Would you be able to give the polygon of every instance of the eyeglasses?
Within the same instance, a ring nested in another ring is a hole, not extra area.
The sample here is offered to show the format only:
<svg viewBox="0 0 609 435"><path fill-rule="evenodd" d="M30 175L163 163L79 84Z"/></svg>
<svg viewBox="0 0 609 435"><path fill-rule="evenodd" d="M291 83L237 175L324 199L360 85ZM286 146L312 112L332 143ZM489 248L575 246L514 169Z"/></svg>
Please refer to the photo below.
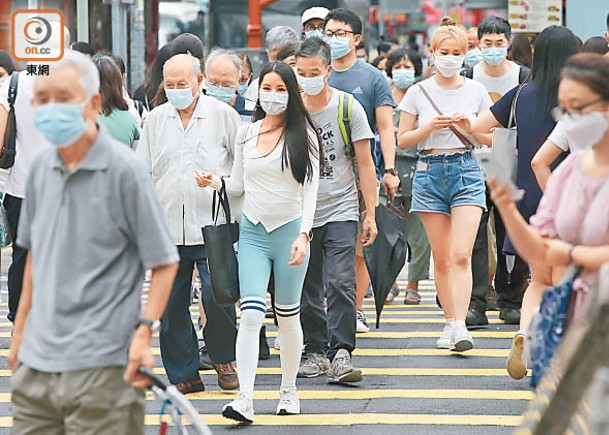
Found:
<svg viewBox="0 0 609 435"><path fill-rule="evenodd" d="M557 122L567 114L574 115L581 115L583 110L593 105L606 100L604 97L599 97L599 98L584 104L578 107L574 107L572 110L568 111L561 107L556 107L551 111L551 115L553 119Z"/></svg>
<svg viewBox="0 0 609 435"><path fill-rule="evenodd" d="M331 38L334 36L341 38L348 37L349 35L347 34L356 35L355 32L349 30L339 29L340 30L332 31L328 30L324 31L324 36Z"/></svg>
<svg viewBox="0 0 609 435"><path fill-rule="evenodd" d="M316 30L323 31L324 27L324 23L323 22L316 26L313 24L309 24L304 27L304 30L307 31L314 31Z"/></svg>

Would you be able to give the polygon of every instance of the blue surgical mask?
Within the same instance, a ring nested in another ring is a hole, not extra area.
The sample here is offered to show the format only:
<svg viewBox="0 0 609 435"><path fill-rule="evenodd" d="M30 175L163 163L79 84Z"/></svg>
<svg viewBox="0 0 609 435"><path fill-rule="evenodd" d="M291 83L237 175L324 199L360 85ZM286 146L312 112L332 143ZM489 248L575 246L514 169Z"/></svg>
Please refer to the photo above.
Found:
<svg viewBox="0 0 609 435"><path fill-rule="evenodd" d="M475 48L473 49L468 51L465 56L465 64L469 66L469 67L473 67L479 63L483 60L482 52L479 48Z"/></svg>
<svg viewBox="0 0 609 435"><path fill-rule="evenodd" d="M86 123L83 114L85 103L49 103L34 107L34 118L35 124L38 129L46 139L59 148L70 146L75 142L84 134L86 127Z"/></svg>
<svg viewBox="0 0 609 435"><path fill-rule="evenodd" d="M330 40L331 55L332 59L339 59L347 55L351 50L349 46L349 42L350 38L344 37L339 37L333 36Z"/></svg>
<svg viewBox="0 0 609 435"><path fill-rule="evenodd" d="M496 66L500 64L504 61L507 56L507 48L505 47L502 48L498 47L491 47L489 48L482 48L481 52L483 59L490 65Z"/></svg>
<svg viewBox="0 0 609 435"><path fill-rule="evenodd" d="M235 88L212 85L207 84L207 95L215 98L223 102L228 103L234 98L235 94Z"/></svg>
<svg viewBox="0 0 609 435"><path fill-rule="evenodd" d="M240 95L244 95L246 91L247 91L249 87L249 83L246 81L240 83L237 89L238 94Z"/></svg>
<svg viewBox="0 0 609 435"><path fill-rule="evenodd" d="M194 97L192 93L192 88L187 88L183 89L165 89L165 93L168 101L172 105L178 110L182 110L186 108L192 104Z"/></svg>
<svg viewBox="0 0 609 435"><path fill-rule="evenodd" d="M402 89L406 89L414 84L415 80L415 71L406 69L398 69L392 71L393 82L398 88Z"/></svg>
<svg viewBox="0 0 609 435"><path fill-rule="evenodd" d="M310 31L305 31L305 36L306 38L310 38L314 37L321 38L323 37L323 34L321 30L314 30Z"/></svg>
<svg viewBox="0 0 609 435"><path fill-rule="evenodd" d="M304 92L308 95L314 96L319 94L323 90L325 86L325 80L324 76L312 77L304 77L297 75L298 82Z"/></svg>

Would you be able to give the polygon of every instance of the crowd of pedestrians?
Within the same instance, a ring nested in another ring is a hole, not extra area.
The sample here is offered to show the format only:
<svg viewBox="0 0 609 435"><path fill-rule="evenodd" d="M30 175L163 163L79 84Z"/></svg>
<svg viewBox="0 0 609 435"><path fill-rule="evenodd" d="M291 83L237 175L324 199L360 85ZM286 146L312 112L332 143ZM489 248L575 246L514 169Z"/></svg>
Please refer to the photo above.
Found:
<svg viewBox="0 0 609 435"><path fill-rule="evenodd" d="M475 346L470 330L488 326L487 310L497 309L503 323L519 325L506 365L510 377L525 378L528 367L526 344L531 320L547 289L558 284L569 264L583 269L575 282L573 316L577 316L602 264L609 261L607 227L609 188L609 15L606 34L582 43L567 27L549 26L534 39L513 33L509 21L493 15L468 30L446 16L431 34L428 50L383 40L374 61L367 63L361 19L349 10L312 7L302 14L302 29L276 26L266 34L267 62L257 75L247 55L218 48L205 56L202 42L193 34L182 34L159 50L141 86L128 94L124 60L108 52L95 53L87 43L72 43L66 28L66 56L51 65L49 76L34 77L16 70L9 57L0 52L0 137L10 140L11 118L15 123L16 160L8 173L3 202L14 243L9 278L9 320L15 324L9 358L12 370L15 433L76 429L86 421L100 433L129 426L129 433L143 433L145 379L136 370L141 366L152 367L151 336L158 330L162 362L170 382L185 394L205 391L199 369L215 369L220 389L240 391L222 410L224 417L249 424L255 420L254 391L258 359L269 358L264 317L276 318L281 364L279 415L301 413L296 379L325 376L330 384L360 383L364 377L353 358L357 334L370 331L362 304L371 283L363 253L378 235L376 210L380 201L399 202L409 211L409 266L403 304L420 304L419 283L429 278L432 257L439 307L446 318L436 348L465 353ZM216 195L225 195L240 223L237 249L240 296L236 305L216 303L202 227L216 225ZM496 129L517 127L515 186L508 185L482 170L475 149L493 145ZM153 270L147 304L140 308L144 271ZM196 298L199 303L200 324L193 324L190 308ZM384 303L396 303L401 289L396 283ZM104 411L91 423L91 409ZM56 401L57 388L70 392Z"/></svg>

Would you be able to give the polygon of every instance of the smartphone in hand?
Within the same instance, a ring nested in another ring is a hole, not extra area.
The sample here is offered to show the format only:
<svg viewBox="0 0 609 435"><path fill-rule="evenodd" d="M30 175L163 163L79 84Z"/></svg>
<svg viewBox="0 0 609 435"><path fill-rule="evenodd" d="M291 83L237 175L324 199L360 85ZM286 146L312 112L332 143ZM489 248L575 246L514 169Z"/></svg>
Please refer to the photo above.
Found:
<svg viewBox="0 0 609 435"><path fill-rule="evenodd" d="M514 200L519 201L523 198L524 192L518 189L511 179L509 170L503 167L490 148L482 147L473 150L473 154L479 163L487 179L492 177L496 177L498 184L506 184L512 193Z"/></svg>

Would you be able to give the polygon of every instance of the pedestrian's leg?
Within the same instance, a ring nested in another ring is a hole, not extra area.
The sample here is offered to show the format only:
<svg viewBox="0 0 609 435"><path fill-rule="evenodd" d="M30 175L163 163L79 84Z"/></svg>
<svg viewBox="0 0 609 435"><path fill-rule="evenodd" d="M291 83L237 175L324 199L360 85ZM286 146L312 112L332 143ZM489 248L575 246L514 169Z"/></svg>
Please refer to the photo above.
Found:
<svg viewBox="0 0 609 435"><path fill-rule="evenodd" d="M313 239L310 244L309 249L309 265L303 287L301 302L301 307L300 318L304 336L305 350L305 354L317 354L321 355L325 354L328 344L328 335L327 316L324 307L323 260L324 255L323 250L324 239L326 231L326 226L313 230ZM302 376L308 377L323 373L301 373Z"/></svg>
<svg viewBox="0 0 609 435"><path fill-rule="evenodd" d="M450 230L451 246L451 261L453 270L452 297L455 319L458 321L465 321L471 295L472 283L472 268L471 264L472 250L481 219L482 211L481 207L469 206L461 206L459 207L454 207L451 212L451 226ZM488 277L488 269L484 275L484 282L487 283ZM486 248L484 251L484 257L488 259ZM483 229L484 233L486 233L486 228Z"/></svg>
<svg viewBox="0 0 609 435"><path fill-rule="evenodd" d="M411 252L411 259L408 266L408 277L407 290L404 302L406 304L417 304L421 301L418 293L419 281L429 279L430 262L431 250L427 236L418 212L409 213L410 223L408 241ZM411 197L408 197L407 208L410 208ZM409 293L414 291L415 294Z"/></svg>
<svg viewBox="0 0 609 435"><path fill-rule="evenodd" d="M192 388L185 385L186 390L201 391L203 387L198 371L199 362L197 336L191 317L189 309L191 300L191 283L196 251L196 247L190 246L179 246L180 261L178 270L166 308L162 317L159 338L161 357L169 379L172 384L179 384L190 383Z"/></svg>
<svg viewBox="0 0 609 435"><path fill-rule="evenodd" d="M489 268L488 245L488 225L490 213L487 211L482 213L475 236L471 258L471 268L470 272L472 284L469 288L471 291L471 299L468 304L476 314L479 314L479 322L475 322L481 327L489 323L484 318L487 307L486 295L489 287Z"/></svg>
<svg viewBox="0 0 609 435"><path fill-rule="evenodd" d="M439 213L434 213L422 212L419 213L429 240L434 261L434 271L436 287L439 299L447 321L455 320L455 316L453 306L451 286L452 284L453 274L451 260L451 238L445 236L451 232L451 218L445 214Z"/></svg>
<svg viewBox="0 0 609 435"><path fill-rule="evenodd" d="M135 389L125 382L123 378L125 367L104 367L60 373L61 381L59 389L66 396L65 419L66 435L129 434L143 434L145 429L144 423L145 411L145 392L141 389Z"/></svg>
<svg viewBox="0 0 609 435"><path fill-rule="evenodd" d="M13 422L12 433L16 435L63 435L65 431L63 418L62 407L57 395L57 374L43 373L21 364L13 373L10 381L12 393L11 397L13 413Z"/></svg>
<svg viewBox="0 0 609 435"><path fill-rule="evenodd" d="M357 222L334 222L327 225L327 234L325 244L324 269L329 271L327 280L328 318L328 329L330 337L330 349L327 355L331 361L340 349L344 349L351 354L355 348L355 322L356 318L355 303L355 266L354 262L355 240L357 233Z"/></svg>
<svg viewBox="0 0 609 435"><path fill-rule="evenodd" d="M12 248L12 260L8 272L8 305L9 311L7 315L8 320L13 322L16 314L20 298L23 281L23 277L28 251L22 248L15 243L18 236L18 226L22 202L22 199L5 194L3 202L6 212L9 229L13 241Z"/></svg>

